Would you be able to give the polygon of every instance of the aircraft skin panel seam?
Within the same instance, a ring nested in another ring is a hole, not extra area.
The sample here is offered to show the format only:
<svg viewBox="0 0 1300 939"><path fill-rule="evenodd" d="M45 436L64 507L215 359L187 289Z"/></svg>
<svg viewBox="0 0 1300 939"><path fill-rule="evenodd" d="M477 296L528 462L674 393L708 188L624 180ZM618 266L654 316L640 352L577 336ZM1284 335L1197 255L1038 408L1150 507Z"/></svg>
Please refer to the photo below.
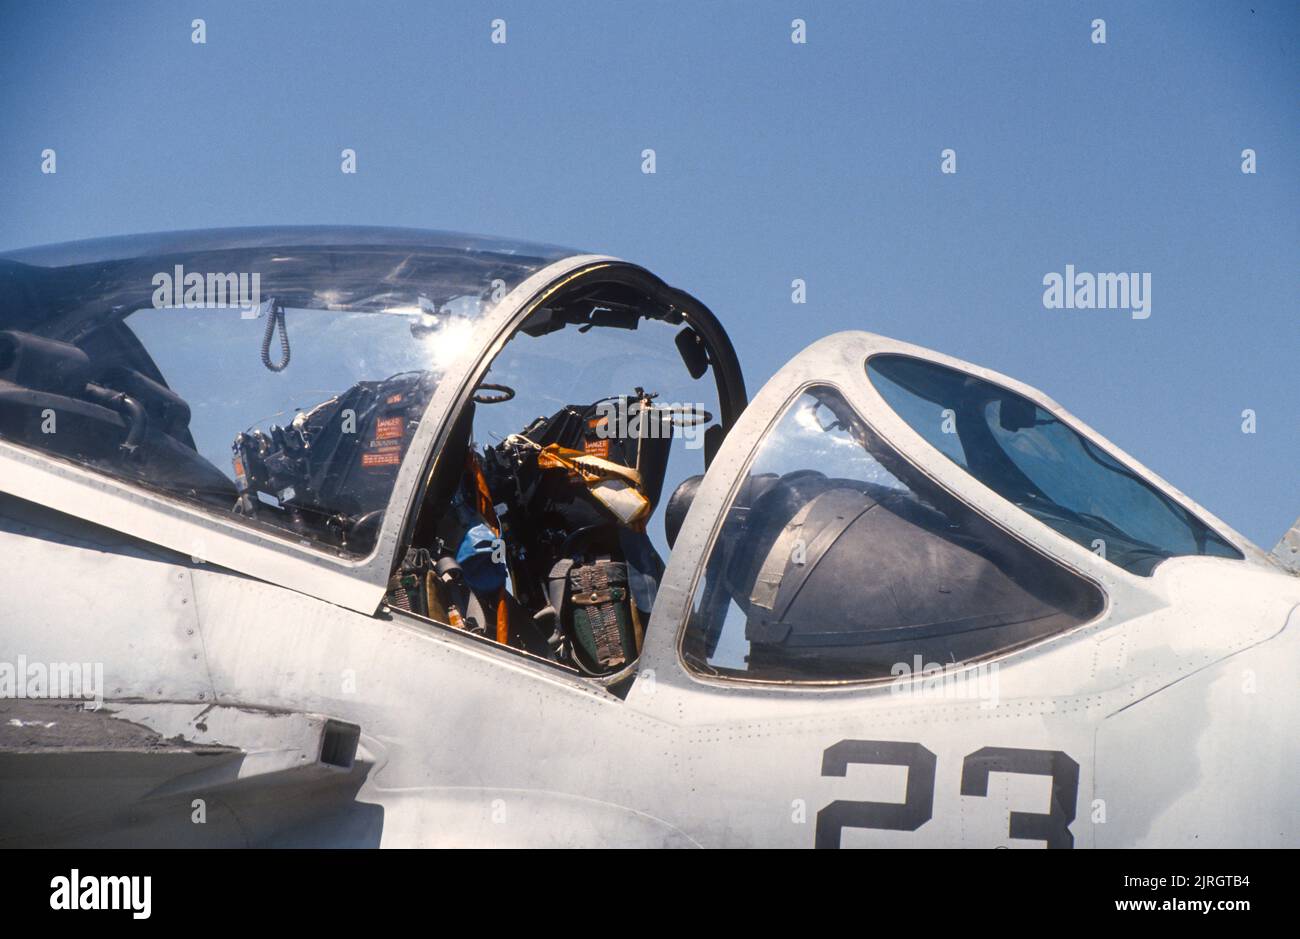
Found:
<svg viewBox="0 0 1300 939"><path fill-rule="evenodd" d="M212 702L214 706L218 701L217 689L208 658L203 622L202 612L199 606L198 594L194 582L192 570L186 569L185 574L185 579L189 594L191 607L193 611L194 629L199 640L200 652L202 659L203 671L206 677Z"/></svg>
<svg viewBox="0 0 1300 939"><path fill-rule="evenodd" d="M1132 700L1105 717L1110 719L1173 686L1235 656L1279 637L1292 625L1292 620L1300 620L1300 603L1289 611L1282 624L1275 632L1240 644L1227 650L1198 667L1179 676L1155 689Z"/></svg>

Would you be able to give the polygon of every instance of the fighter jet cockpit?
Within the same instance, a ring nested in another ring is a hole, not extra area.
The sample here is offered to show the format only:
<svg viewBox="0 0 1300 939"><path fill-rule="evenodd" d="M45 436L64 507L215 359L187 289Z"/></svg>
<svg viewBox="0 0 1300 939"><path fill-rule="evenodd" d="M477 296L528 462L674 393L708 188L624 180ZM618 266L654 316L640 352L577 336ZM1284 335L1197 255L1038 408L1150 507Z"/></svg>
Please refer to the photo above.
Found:
<svg viewBox="0 0 1300 939"><path fill-rule="evenodd" d="M682 481L698 476L745 401L732 350L709 312L633 265L597 265L522 295L514 289L574 251L441 233L383 230L277 229L182 233L90 243L12 253L0 260L0 440L319 553L357 563L391 552L386 606L591 675L612 676L636 662L668 551L664 503ZM408 515L384 543L385 519L397 504Z"/></svg>
<svg viewBox="0 0 1300 939"><path fill-rule="evenodd" d="M562 293L530 315L507 342L452 425L406 555L390 586L390 603L480 634L594 676L611 676L628 669L638 658L672 536L667 509L670 495L702 474L723 428L718 383L707 379L715 354L675 308L634 285L605 282Z"/></svg>

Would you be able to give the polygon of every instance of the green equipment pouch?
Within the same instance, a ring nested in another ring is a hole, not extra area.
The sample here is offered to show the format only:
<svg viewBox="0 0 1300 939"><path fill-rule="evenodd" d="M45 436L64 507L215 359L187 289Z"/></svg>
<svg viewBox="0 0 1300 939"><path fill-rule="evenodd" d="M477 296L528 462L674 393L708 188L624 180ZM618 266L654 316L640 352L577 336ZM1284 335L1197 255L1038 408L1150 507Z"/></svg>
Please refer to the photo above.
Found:
<svg viewBox="0 0 1300 939"><path fill-rule="evenodd" d="M621 562L598 560L584 565L575 565L568 571L567 610L571 617L571 634L580 664L597 673L608 673L635 659L637 651L626 565Z"/></svg>

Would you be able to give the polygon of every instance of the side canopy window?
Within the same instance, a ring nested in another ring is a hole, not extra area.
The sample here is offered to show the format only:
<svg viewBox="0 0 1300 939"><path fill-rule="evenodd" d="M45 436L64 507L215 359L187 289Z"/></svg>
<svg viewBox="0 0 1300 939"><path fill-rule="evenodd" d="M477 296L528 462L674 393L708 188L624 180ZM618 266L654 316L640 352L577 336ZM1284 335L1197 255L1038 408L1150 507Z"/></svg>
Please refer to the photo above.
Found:
<svg viewBox="0 0 1300 939"><path fill-rule="evenodd" d="M1204 555L1240 559L1243 555L1184 508L1042 408L1022 396L971 375L919 359L897 355L872 356L866 370L879 393L916 432L985 485L1058 532L1130 572L1146 576L1165 558L1181 555Z"/></svg>
<svg viewBox="0 0 1300 939"><path fill-rule="evenodd" d="M430 232L310 230L186 233L21 251L0 258L0 437L331 552L357 556L371 552L398 472L420 419L447 367L480 349L483 313L530 274L564 252Z"/></svg>
<svg viewBox="0 0 1300 939"><path fill-rule="evenodd" d="M833 388L812 388L799 396L764 437L730 507L706 565L682 648L688 665L703 673L763 680L836 681L889 677L916 660L946 664L973 660L1037 640L1089 620L1101 611L1104 599L1096 587L1007 535L928 481L881 442Z"/></svg>

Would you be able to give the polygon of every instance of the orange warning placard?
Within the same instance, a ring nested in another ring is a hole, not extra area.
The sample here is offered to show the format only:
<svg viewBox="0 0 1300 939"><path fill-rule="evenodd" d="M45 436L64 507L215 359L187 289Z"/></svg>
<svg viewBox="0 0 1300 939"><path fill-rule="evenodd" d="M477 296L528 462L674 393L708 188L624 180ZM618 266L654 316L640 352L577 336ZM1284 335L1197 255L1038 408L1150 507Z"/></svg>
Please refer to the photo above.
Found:
<svg viewBox="0 0 1300 939"><path fill-rule="evenodd" d="M377 423L375 436L378 441L397 439L402 439L404 432L404 420L400 415L382 419Z"/></svg>
<svg viewBox="0 0 1300 939"><path fill-rule="evenodd" d="M400 464L401 459L400 448L394 447L390 447L369 452L362 454L361 463L362 467L392 466Z"/></svg>

